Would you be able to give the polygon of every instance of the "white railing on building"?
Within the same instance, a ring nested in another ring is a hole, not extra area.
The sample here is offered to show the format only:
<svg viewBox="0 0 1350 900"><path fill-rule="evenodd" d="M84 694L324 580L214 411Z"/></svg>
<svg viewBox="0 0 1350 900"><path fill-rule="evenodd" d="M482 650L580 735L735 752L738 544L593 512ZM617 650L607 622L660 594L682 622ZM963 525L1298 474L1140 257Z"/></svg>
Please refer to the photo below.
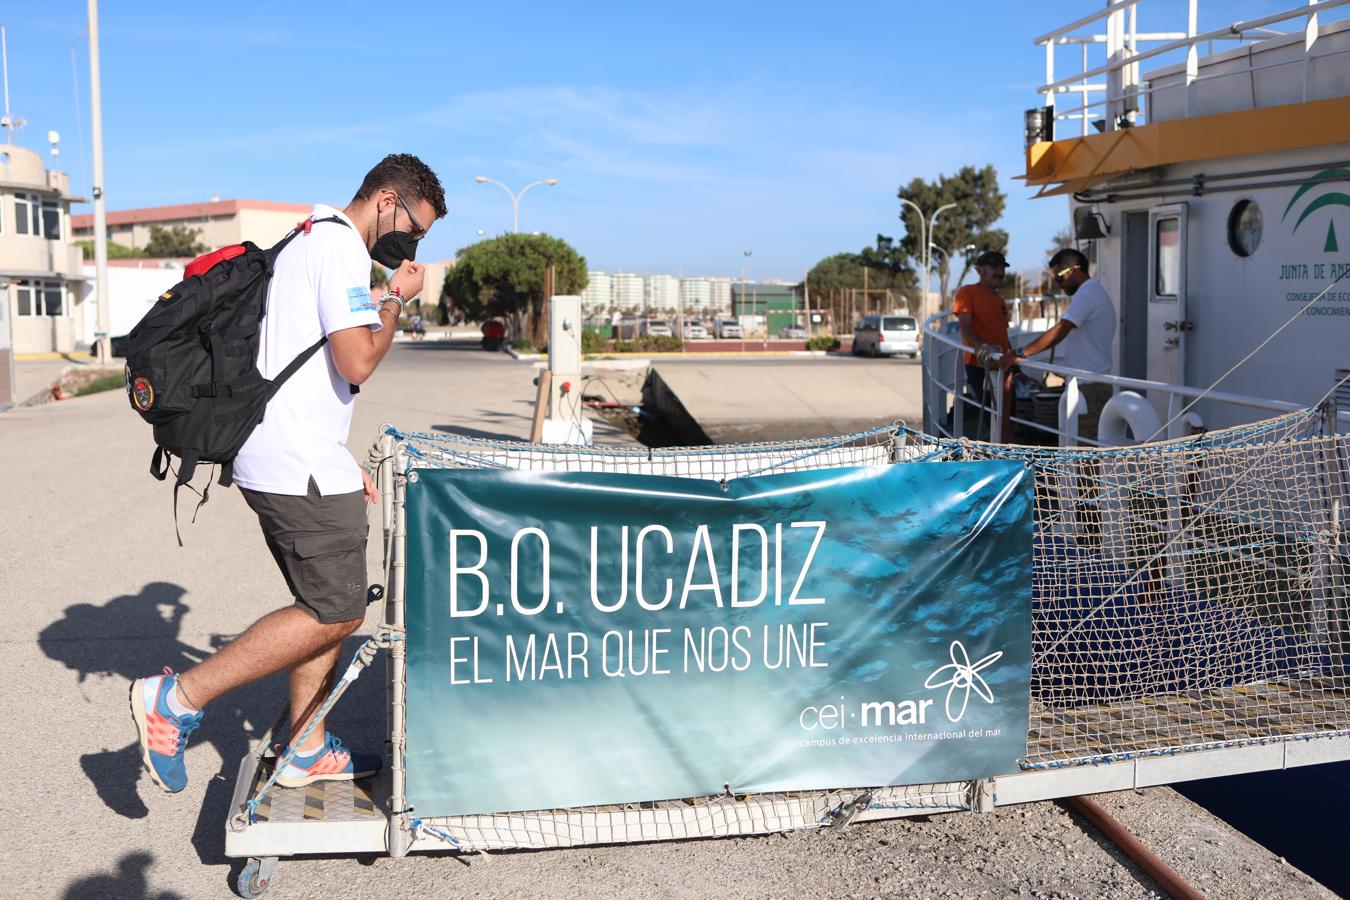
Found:
<svg viewBox="0 0 1350 900"><path fill-rule="evenodd" d="M1177 52L1185 51L1186 114L1194 108L1195 86L1204 79L1250 74L1254 68L1202 77L1199 72L1199 47L1217 41L1253 41L1298 34L1270 30L1268 26L1296 19L1304 19L1302 60L1283 60L1256 68L1264 68L1301 63L1305 68L1305 96L1311 84L1314 60L1341 54L1344 50L1319 55L1312 53L1319 33L1318 13L1350 4L1350 0L1316 0L1250 21L1240 21L1206 32L1198 32L1198 0L1188 0L1186 31L1140 32L1137 28L1137 8L1143 0L1115 0L1103 9L1035 38L1034 44L1046 47L1046 82L1038 89L1056 120L1079 120L1081 135L1088 135L1095 110L1102 109L1103 129L1109 132L1139 124L1140 98L1149 96L1154 88L1140 79L1139 62ZM1056 78L1055 48L1073 45L1081 48L1081 68L1076 74ZM1101 66L1089 67L1088 48L1095 44L1105 44L1107 62ZM1057 94L1079 93L1081 105L1067 109L1057 107ZM1082 28L1105 20L1105 33L1075 34ZM1142 43L1157 45L1140 51ZM1105 75L1104 83L1089 80ZM1089 97L1098 93L1105 95L1097 100Z"/></svg>

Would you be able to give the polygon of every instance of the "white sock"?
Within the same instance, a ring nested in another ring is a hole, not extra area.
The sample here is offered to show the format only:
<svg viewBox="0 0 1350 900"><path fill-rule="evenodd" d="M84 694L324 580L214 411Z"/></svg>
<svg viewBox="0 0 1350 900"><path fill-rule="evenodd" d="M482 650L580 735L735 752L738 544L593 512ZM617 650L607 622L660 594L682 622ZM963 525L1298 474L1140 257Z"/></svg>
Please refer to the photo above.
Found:
<svg viewBox="0 0 1350 900"><path fill-rule="evenodd" d="M170 710L177 716L195 714L199 710L191 709L185 704L180 696L178 683L175 678L173 689L168 694L166 698L166 702Z"/></svg>
<svg viewBox="0 0 1350 900"><path fill-rule="evenodd" d="M317 754L324 749L325 740L321 742L308 751L304 751L292 744L291 746L295 751L297 756L308 758Z"/></svg>

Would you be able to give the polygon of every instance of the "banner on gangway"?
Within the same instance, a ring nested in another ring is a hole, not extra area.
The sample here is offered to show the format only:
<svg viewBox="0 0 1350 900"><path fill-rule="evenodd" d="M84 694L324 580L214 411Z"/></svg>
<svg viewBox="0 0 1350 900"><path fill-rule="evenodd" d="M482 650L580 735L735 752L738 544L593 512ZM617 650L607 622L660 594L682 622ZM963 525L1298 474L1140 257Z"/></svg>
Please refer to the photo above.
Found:
<svg viewBox="0 0 1350 900"><path fill-rule="evenodd" d="M704 795L958 781L1013 772L1025 752L1031 654L1031 477L1019 462L987 461L812 470L718 481L621 474L422 469L407 490L407 797L419 816L457 815L644 801Z"/></svg>

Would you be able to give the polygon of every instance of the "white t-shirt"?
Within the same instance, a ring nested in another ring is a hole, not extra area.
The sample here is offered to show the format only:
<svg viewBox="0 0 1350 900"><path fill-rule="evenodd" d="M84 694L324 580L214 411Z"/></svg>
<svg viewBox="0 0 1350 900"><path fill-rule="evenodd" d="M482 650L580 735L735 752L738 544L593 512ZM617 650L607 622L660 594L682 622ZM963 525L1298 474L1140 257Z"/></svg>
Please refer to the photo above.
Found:
<svg viewBox="0 0 1350 900"><path fill-rule="evenodd" d="M267 493L306 496L310 476L324 496L360 491L363 483L358 465L347 448L354 398L349 383L339 374L333 362L330 342L312 357L279 389L267 406L263 419L234 460L234 480L243 487ZM381 328L376 304L369 291L371 260L357 229L334 222L315 223L309 234L297 234L277 258L261 326L258 367L264 378L275 378L295 357L322 337L351 327ZM335 215L352 225L341 210L318 204L311 215L317 220Z"/></svg>
<svg viewBox="0 0 1350 900"><path fill-rule="evenodd" d="M1073 295L1070 304L1063 314L1063 318L1073 323L1076 327L1062 340L1063 354L1062 364L1068 367L1095 373L1110 373L1112 369L1112 346L1116 328L1117 313L1104 288L1094 279L1090 278L1081 284Z"/></svg>

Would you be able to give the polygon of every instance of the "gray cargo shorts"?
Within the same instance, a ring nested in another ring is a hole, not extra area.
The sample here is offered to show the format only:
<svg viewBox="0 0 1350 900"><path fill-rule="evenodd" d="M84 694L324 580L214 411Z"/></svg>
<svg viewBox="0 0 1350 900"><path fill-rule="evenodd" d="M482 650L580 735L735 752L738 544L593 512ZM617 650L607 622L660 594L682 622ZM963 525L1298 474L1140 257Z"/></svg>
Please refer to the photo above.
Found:
<svg viewBox="0 0 1350 900"><path fill-rule="evenodd" d="M324 625L364 619L368 587L366 561L367 519L363 491L323 497L311 477L306 496L281 495L241 489L247 503L257 516L268 547L283 575L296 605Z"/></svg>

